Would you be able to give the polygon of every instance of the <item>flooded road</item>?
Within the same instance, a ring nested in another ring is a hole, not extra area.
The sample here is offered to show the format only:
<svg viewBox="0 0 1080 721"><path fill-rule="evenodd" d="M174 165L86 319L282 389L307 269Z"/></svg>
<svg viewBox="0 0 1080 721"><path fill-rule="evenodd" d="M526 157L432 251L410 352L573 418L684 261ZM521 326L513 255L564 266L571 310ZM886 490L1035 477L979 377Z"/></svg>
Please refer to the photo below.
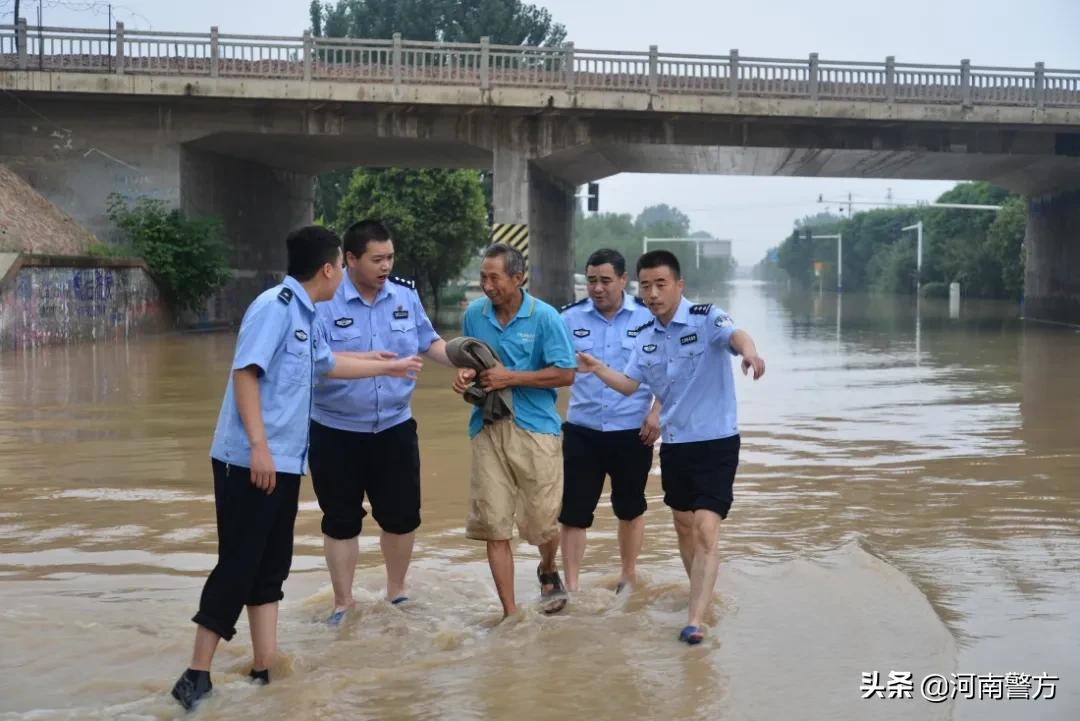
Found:
<svg viewBox="0 0 1080 721"><path fill-rule="evenodd" d="M237 638L217 653L214 694L196 715L201 719L818 719L1080 719L1080 332L1017 321L1015 306L965 302L959 319L950 319L947 305L923 301L917 320L913 298L792 297L772 288L739 282L716 298L756 340L770 371L757 385L738 376L743 451L734 507L721 532L721 574L706 643L692 649L674 640L685 616L688 588L657 475L651 478L642 582L630 595L614 596L619 562L614 520L606 502L591 533L581 591L562 616L545 617L532 610L503 625L481 545L463 537L468 479L467 406L449 390L451 372L428 363L413 403L421 440L424 504L406 608L385 603L374 523L365 526L357 595L361 611L336 630L321 623L333 602L321 552L318 511L308 480L302 490L294 563L281 613L282 658L267 689L248 685L249 639L243 617ZM191 654L192 615L216 550L209 444L233 349L232 335L162 336L118 345L83 345L0 356L0 719L164 719L184 716L166 694ZM928 674L1009 674L1059 676L1053 700L924 700L919 685ZM912 673L914 699L862 699L862 673L877 671L884 686L891 671ZM535 597L535 550L517 548L519 602Z"/></svg>

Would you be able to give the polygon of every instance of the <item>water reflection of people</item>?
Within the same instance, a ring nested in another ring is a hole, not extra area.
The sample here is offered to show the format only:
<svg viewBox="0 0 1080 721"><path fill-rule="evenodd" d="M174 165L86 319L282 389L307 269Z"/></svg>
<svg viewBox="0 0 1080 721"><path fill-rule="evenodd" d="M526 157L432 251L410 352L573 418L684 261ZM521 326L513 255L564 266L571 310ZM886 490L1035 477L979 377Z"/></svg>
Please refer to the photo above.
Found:
<svg viewBox="0 0 1080 721"><path fill-rule="evenodd" d="M668 251L652 251L638 259L637 270L642 296L655 318L639 327L634 350L623 372L613 369L587 353L578 353L579 371L596 373L607 385L629 396L645 381L663 406L661 417L661 472L666 504L671 507L684 567L690 579L690 599L687 623L678 637L691 645L703 641L702 618L712 599L718 568L717 546L720 523L727 515L733 500L733 483L739 458L740 440L730 354L741 355L743 373L752 370L755 381L765 373L765 363L748 332L736 329L730 316L710 304L694 305L682 296L684 286L677 258Z"/></svg>

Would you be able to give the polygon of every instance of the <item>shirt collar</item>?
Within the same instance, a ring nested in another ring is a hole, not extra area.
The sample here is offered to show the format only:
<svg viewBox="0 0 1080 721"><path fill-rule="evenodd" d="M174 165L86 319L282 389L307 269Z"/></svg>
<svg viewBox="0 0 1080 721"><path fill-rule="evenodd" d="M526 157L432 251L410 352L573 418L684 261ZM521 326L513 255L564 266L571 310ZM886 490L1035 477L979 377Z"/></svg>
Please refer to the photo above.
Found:
<svg viewBox="0 0 1080 721"><path fill-rule="evenodd" d="M535 308L535 299L524 289L520 289L522 296L522 302L520 307L513 320L520 318L527 318L531 316ZM482 316L494 318L493 307L491 300L487 297L482 308Z"/></svg>
<svg viewBox="0 0 1080 721"><path fill-rule="evenodd" d="M342 298L346 304L353 301L358 301L364 304L369 304L359 293L350 277L346 274L343 278L338 292L342 294ZM374 300L370 305L375 305L381 300L385 298L394 296L394 284L389 280L387 280L377 294Z"/></svg>
<svg viewBox="0 0 1080 721"><path fill-rule="evenodd" d="M286 275L282 283L292 291L294 295L308 311L314 313L315 310L314 305L302 284L292 276Z"/></svg>
<svg viewBox="0 0 1080 721"><path fill-rule="evenodd" d="M624 291L623 294L622 304L615 315L615 317L624 312L632 312L636 302L634 297ZM586 302L586 311L594 314L606 320L606 317L596 308L593 300L590 296Z"/></svg>
<svg viewBox="0 0 1080 721"><path fill-rule="evenodd" d="M659 332L674 324L689 325L689 310L692 304L684 297L681 297L679 304L673 317L667 326L663 326L657 318L654 328L655 331Z"/></svg>

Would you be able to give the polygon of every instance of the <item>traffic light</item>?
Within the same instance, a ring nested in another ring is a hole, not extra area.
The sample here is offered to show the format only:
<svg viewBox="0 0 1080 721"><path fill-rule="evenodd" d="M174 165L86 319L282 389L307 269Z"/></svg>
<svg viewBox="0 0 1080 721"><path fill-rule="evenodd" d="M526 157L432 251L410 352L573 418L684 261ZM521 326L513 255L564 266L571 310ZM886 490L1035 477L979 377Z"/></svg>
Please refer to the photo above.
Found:
<svg viewBox="0 0 1080 721"><path fill-rule="evenodd" d="M587 190L587 209L591 212L597 212L599 207L599 187L598 183L588 183Z"/></svg>

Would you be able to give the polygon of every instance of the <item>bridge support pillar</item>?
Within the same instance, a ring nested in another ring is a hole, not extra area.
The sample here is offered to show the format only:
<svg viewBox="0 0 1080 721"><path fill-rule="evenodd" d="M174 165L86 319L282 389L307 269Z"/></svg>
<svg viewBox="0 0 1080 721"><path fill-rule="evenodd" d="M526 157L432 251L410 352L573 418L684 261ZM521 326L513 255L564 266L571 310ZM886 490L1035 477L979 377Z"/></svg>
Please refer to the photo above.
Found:
<svg viewBox="0 0 1080 721"><path fill-rule="evenodd" d="M1028 216L1025 243L1026 251L1024 317L1031 319L1058 322L1080 325L1080 189L1070 192L1034 197L1028 200Z"/></svg>
<svg viewBox="0 0 1080 721"><path fill-rule="evenodd" d="M572 228L575 211L575 187L541 170L528 152L507 144L499 144L494 149L493 205L495 223L527 224L529 235L529 292L557 307L574 299L573 285L574 261Z"/></svg>
<svg viewBox="0 0 1080 721"><path fill-rule="evenodd" d="M234 275L233 280L208 304L206 320L238 322L250 301L260 292L280 281L286 271L287 259L285 236L293 229L312 222L314 190L312 176L272 168L255 162L188 147L182 147L180 167L180 204L182 212L189 217L216 217L222 220Z"/></svg>

